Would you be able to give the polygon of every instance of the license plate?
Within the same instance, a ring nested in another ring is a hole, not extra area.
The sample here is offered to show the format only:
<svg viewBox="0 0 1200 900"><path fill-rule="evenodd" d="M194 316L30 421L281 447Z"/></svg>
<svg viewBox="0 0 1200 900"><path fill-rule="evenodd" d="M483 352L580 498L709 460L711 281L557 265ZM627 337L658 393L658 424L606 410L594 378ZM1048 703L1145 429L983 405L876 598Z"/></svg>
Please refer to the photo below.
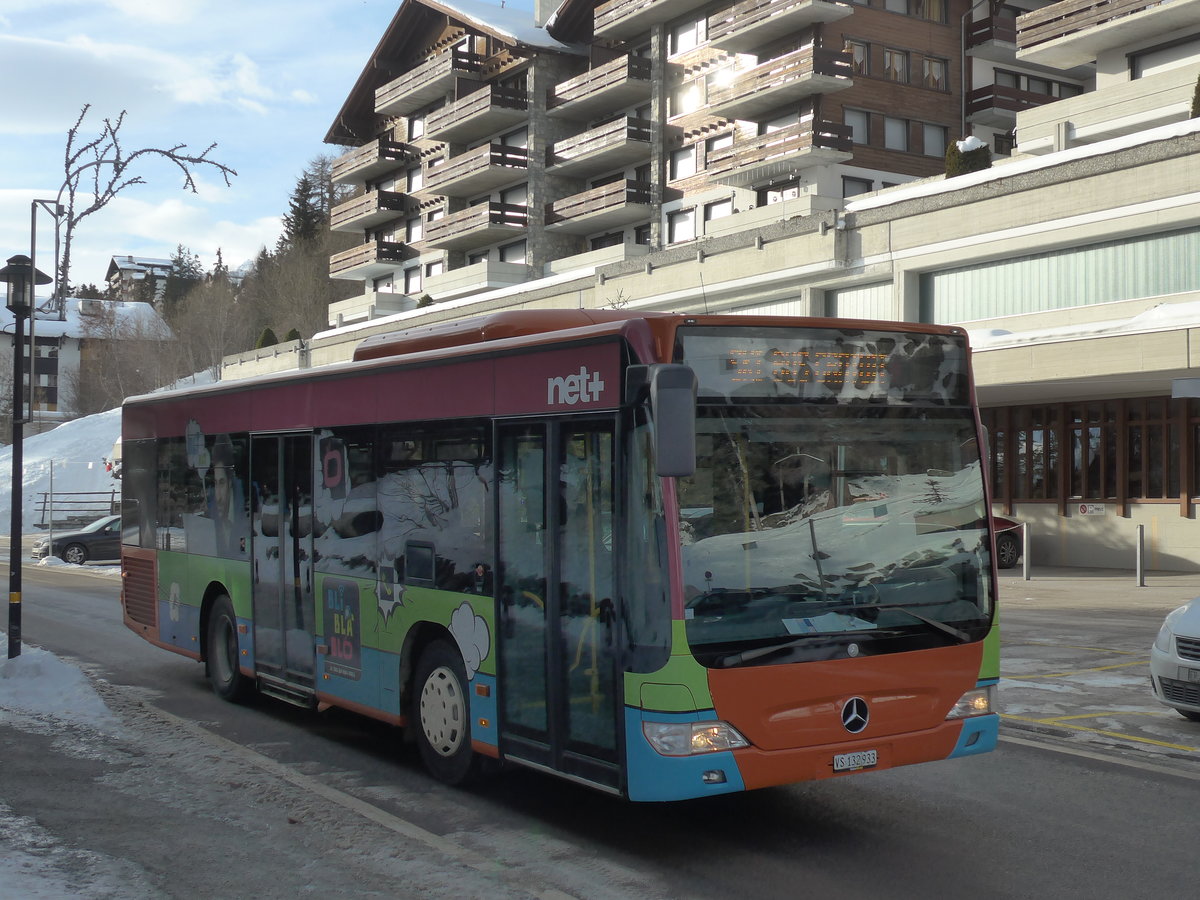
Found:
<svg viewBox="0 0 1200 900"><path fill-rule="evenodd" d="M835 772L856 770L875 766L877 762L877 751L873 749L842 754L836 754L833 758L833 768Z"/></svg>
<svg viewBox="0 0 1200 900"><path fill-rule="evenodd" d="M1180 673L1185 676L1186 680L1192 682L1200 682L1200 669L1181 668Z"/></svg>

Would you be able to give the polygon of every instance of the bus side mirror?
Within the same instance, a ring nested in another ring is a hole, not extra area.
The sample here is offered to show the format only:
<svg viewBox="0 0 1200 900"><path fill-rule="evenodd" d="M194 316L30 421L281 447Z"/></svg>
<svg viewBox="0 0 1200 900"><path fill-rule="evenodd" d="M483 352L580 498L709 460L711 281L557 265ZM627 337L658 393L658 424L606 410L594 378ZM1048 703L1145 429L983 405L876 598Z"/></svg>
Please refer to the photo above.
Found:
<svg viewBox="0 0 1200 900"><path fill-rule="evenodd" d="M695 374L688 366L676 364L658 364L650 367L650 399L656 434L655 469L658 476L685 477L694 474L696 466L696 441L695 437L697 382Z"/></svg>

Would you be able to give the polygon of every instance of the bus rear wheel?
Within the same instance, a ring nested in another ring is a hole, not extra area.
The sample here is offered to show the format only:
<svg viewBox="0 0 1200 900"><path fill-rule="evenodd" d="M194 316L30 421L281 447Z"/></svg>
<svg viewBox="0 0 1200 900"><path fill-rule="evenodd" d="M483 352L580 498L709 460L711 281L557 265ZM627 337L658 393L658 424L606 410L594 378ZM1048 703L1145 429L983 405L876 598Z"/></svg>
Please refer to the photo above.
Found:
<svg viewBox="0 0 1200 900"><path fill-rule="evenodd" d="M447 784L458 785L468 782L477 772L478 762L470 741L470 704L464 665L457 648L444 640L437 640L427 646L422 653L417 666L412 701L412 721L416 734L416 739L424 765L437 779Z"/></svg>
<svg viewBox="0 0 1200 900"><path fill-rule="evenodd" d="M216 694L224 699L234 702L244 700L249 694L252 686L250 680L239 670L240 655L237 636L237 624L231 600L227 595L220 595L215 599L208 620L206 651L206 672Z"/></svg>

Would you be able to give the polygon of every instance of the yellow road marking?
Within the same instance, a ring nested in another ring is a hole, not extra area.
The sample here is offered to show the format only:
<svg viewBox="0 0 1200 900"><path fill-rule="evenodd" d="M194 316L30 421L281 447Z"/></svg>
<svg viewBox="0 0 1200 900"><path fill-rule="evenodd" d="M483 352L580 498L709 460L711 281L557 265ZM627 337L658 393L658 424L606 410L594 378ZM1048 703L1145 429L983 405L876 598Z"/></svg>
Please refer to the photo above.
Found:
<svg viewBox="0 0 1200 900"><path fill-rule="evenodd" d="M1053 647L1063 649L1070 649L1109 653L1121 655L1131 655L1145 651L1126 651L1109 648L1105 648L1074 645L1065 645L1054 642L1030 641L1007 641L1002 639L1002 645L1017 646L1038 646Z"/></svg>
<svg viewBox="0 0 1200 900"><path fill-rule="evenodd" d="M1041 678L1068 677L1074 675L1078 675L1133 666L1148 665L1148 658L1133 662L1088 668L1065 672L1022 675L1001 676L1021 680Z"/></svg>
<svg viewBox="0 0 1200 900"><path fill-rule="evenodd" d="M1001 718L1037 724L1057 726L1161 747L1189 752L1200 752L1200 747L1195 747L1170 743L1122 733L1072 724L1069 719L1093 718L1108 715L1128 715L1132 713L1124 712L1101 712L1089 715L1037 718L1005 714L1001 714Z"/></svg>

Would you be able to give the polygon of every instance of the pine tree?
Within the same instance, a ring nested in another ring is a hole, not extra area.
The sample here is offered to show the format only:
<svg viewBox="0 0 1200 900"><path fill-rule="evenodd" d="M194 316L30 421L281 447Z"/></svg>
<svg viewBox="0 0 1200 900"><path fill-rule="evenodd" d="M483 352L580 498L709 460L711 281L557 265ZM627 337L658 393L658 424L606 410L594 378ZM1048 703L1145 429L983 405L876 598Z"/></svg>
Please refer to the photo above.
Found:
<svg viewBox="0 0 1200 900"><path fill-rule="evenodd" d="M299 179L289 201L289 212L283 219L284 231L280 239L281 249L292 248L306 245L317 239L324 229L325 219L321 209L321 192L306 171Z"/></svg>
<svg viewBox="0 0 1200 900"><path fill-rule="evenodd" d="M266 327L260 335L255 345L255 349L263 349L267 347L274 346L280 342L273 331L270 327Z"/></svg>
<svg viewBox="0 0 1200 900"><path fill-rule="evenodd" d="M945 158L947 178L991 168L991 155L990 150L985 143L973 150L965 151L959 149L959 141L951 141L947 148Z"/></svg>
<svg viewBox="0 0 1200 900"><path fill-rule="evenodd" d="M302 340L302 337L299 331L293 327L287 333L284 338L285 342Z"/></svg>
<svg viewBox="0 0 1200 900"><path fill-rule="evenodd" d="M204 272L198 256L180 244L172 258L172 269L166 279L162 296L162 309L167 310L174 308L188 293L191 289L202 282L204 278Z"/></svg>

